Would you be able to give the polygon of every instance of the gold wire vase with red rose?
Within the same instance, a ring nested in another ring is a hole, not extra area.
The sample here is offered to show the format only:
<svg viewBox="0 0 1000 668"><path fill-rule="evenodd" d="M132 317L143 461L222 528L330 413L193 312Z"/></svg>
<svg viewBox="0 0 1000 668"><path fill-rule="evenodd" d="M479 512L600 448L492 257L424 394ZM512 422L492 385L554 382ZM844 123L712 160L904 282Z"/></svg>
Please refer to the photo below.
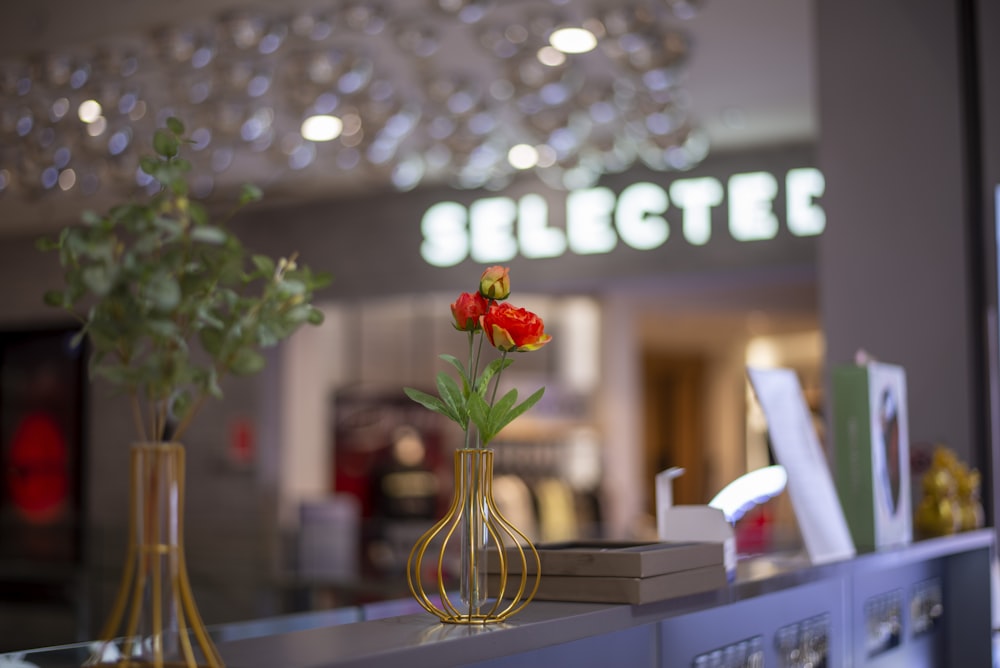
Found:
<svg viewBox="0 0 1000 668"><path fill-rule="evenodd" d="M504 518L493 499L493 450L480 448L458 449L454 455L454 493L448 512L416 542L408 558L407 577L412 594L425 610L437 616L442 622L458 624L483 624L500 622L521 611L531 601L538 589L540 574L539 554L526 535ZM458 590L450 587L446 572L454 554L458 555ZM498 564L488 578L489 556L492 552Z"/></svg>
<svg viewBox="0 0 1000 668"><path fill-rule="evenodd" d="M500 376L514 362L513 354L539 350L551 340L539 315L506 302L511 292L509 268L493 265L482 272L477 290L460 294L451 307L453 328L467 334L468 352L465 363L452 355L440 355L457 373L457 379L442 370L436 377L437 396L409 387L403 389L410 399L458 424L465 435L465 448L456 451L454 466L454 496L447 514L416 542L407 561L407 580L414 597L428 611L447 623L480 624L501 621L522 610L536 594L541 571L537 551L525 535L502 516L493 499L493 452L487 445L511 422L535 405L545 393L542 386L520 403L516 387L500 392ZM459 593L454 601L445 576L458 553ZM499 568L494 577L487 578L488 556L495 554ZM424 583L428 570L435 585L428 590ZM501 355L487 362L486 351L493 349ZM510 565L520 575L512 582Z"/></svg>
<svg viewBox="0 0 1000 668"><path fill-rule="evenodd" d="M224 664L204 625L194 600L187 572L184 549L184 495L185 451L182 445L175 443L144 443L131 446L129 530L126 559L118 592L111 611L101 632L99 645L86 666L113 666L133 668L223 668Z"/></svg>

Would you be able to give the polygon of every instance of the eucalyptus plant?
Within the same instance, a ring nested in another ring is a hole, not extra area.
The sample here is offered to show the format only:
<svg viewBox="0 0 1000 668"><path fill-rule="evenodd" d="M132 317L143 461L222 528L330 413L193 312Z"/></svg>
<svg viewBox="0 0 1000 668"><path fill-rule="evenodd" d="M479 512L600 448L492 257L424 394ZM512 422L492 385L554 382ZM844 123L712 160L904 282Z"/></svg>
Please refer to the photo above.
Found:
<svg viewBox="0 0 1000 668"><path fill-rule="evenodd" d="M186 141L184 123L173 117L152 137L155 155L142 158L140 168L161 185L155 194L111 208L106 215L85 212L81 223L65 227L55 239L39 239L39 249L58 252L64 276L64 287L44 293L44 303L70 311L82 324L73 345L88 340L90 348L89 371L92 378L104 378L127 394L140 440L179 439L208 397L221 398L220 380L229 374L246 375L261 371L266 361L260 350L275 345L305 324L319 325L323 313L310 303L314 291L328 284L330 277L298 264L295 256L277 259L249 252L226 224L237 210L261 197L260 189L245 185L232 212L219 223L212 220L207 206L191 197L188 179L192 164L180 155Z"/></svg>

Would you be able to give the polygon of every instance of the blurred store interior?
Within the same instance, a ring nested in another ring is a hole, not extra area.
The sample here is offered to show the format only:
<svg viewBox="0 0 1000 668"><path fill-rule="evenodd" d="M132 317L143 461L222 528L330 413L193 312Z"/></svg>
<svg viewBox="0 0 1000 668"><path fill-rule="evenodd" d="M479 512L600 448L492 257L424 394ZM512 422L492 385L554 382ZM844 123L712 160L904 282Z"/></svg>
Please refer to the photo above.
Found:
<svg viewBox="0 0 1000 668"><path fill-rule="evenodd" d="M175 113L191 128L198 194L221 202L244 180L261 185L265 201L238 216L248 242L274 254L293 252L335 278L318 300L327 317L322 327L304 329L271 353L261 376L224 385L225 400L210 408L188 434L188 563L202 615L211 624L406 596L404 565L413 542L450 500L450 454L461 434L402 395L402 386L430 387L445 352L461 355L464 338L451 327L449 304L491 264L509 265L515 298L543 317L554 342L517 360L504 381L526 394L545 384L545 398L496 441L497 492L505 508L535 540L655 538L652 476L674 465L686 469L675 485L675 503L704 504L736 476L771 463L765 424L746 380L745 366L794 368L824 442L830 313L820 312L828 266L818 261L827 235L823 179L818 158L817 18L814 0L497 1L473 0L285 2L102 0L96 3L5 3L0 10L0 256L5 286L0 292L0 383L0 449L11 468L9 438L17 413L48 390L78 415L65 474L66 501L56 519L26 517L0 482L0 628L24 628L18 637L0 633L0 651L86 639L107 612L124 555L128 429L108 388L86 380L86 365L64 342L73 325L42 305L43 283L58 280L57 267L31 250L36 237L143 189L136 166L155 125ZM457 259L433 255L428 211L449 202L471 220L492 205L505 247L468 241ZM741 536L743 552L799 549L796 523L783 494L747 517ZM610 191L622 218L630 200L647 209L602 250L568 193ZM540 64L542 39L563 20L600 22L598 49ZM560 230L562 247L538 249L509 230L538 222L540 201L543 228ZM311 114L340 120L333 141L304 140L300 123ZM886 344L841 336L834 354L844 364L854 349ZM44 377L53 358L61 364L59 389L22 385ZM914 440L941 436L917 420ZM518 147L530 149L526 162L515 168Z"/></svg>

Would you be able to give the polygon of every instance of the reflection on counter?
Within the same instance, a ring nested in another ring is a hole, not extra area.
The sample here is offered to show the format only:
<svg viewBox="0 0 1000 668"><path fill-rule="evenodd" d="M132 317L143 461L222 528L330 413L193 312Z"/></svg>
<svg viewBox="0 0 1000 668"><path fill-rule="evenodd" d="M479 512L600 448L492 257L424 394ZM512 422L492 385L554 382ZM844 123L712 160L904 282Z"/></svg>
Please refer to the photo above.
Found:
<svg viewBox="0 0 1000 668"><path fill-rule="evenodd" d="M864 602L864 617L867 636L865 642L868 657L873 657L899 646L902 641L903 627L903 599L901 590L893 591L871 597Z"/></svg>
<svg viewBox="0 0 1000 668"><path fill-rule="evenodd" d="M742 640L697 656L692 663L693 668L761 668L765 665L762 635L758 635L748 639Z"/></svg>
<svg viewBox="0 0 1000 668"><path fill-rule="evenodd" d="M782 627L776 631L774 640L780 668L827 668L829 659L830 633L830 614L823 614Z"/></svg>

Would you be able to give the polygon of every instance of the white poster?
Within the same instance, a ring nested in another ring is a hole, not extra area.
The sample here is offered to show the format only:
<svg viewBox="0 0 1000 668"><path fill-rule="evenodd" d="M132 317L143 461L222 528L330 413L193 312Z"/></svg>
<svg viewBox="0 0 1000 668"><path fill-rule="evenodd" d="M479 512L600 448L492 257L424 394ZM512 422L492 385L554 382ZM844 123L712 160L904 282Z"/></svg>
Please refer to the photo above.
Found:
<svg viewBox="0 0 1000 668"><path fill-rule="evenodd" d="M810 559L814 565L854 557L856 552L828 465L814 428L798 377L792 369L760 369L748 368L747 372L767 420L772 450L776 459L786 470L788 477L788 489L794 512Z"/></svg>

